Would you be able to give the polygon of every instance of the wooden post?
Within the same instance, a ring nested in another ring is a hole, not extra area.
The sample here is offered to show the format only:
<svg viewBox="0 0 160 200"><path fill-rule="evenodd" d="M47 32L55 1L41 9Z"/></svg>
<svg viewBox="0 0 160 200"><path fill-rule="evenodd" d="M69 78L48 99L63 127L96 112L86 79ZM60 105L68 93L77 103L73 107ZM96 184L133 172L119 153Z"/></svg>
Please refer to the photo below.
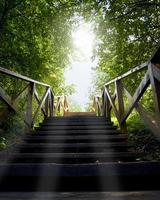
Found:
<svg viewBox="0 0 160 200"><path fill-rule="evenodd" d="M53 95L51 90L50 89L49 96L49 107L50 117L54 116L53 115L53 105L54 107L53 100Z"/></svg>
<svg viewBox="0 0 160 200"><path fill-rule="evenodd" d="M61 102L61 97L59 97L61 96L57 97L58 106L57 110L59 113L61 109L60 100Z"/></svg>
<svg viewBox="0 0 160 200"><path fill-rule="evenodd" d="M50 116L49 115L49 93L45 101L45 109L46 117ZM46 93L48 91L49 87L46 87Z"/></svg>
<svg viewBox="0 0 160 200"><path fill-rule="evenodd" d="M106 117L108 121L111 121L111 115L110 102L108 97L106 93L107 92L104 92L105 96L106 106ZM109 90L109 86L104 86L107 87L108 91Z"/></svg>
<svg viewBox="0 0 160 200"><path fill-rule="evenodd" d="M101 107L100 101L100 97L98 95L97 100L98 112L98 116L101 116L101 110L100 105Z"/></svg>
<svg viewBox="0 0 160 200"><path fill-rule="evenodd" d="M150 75L150 80L152 87L153 94L155 107L156 119L159 125L160 123L160 71L156 66L151 63L148 65L149 77Z"/></svg>
<svg viewBox="0 0 160 200"><path fill-rule="evenodd" d="M102 116L106 117L106 97L105 90L103 90L102 97Z"/></svg>
<svg viewBox="0 0 160 200"><path fill-rule="evenodd" d="M124 133L125 133L127 132L126 121L122 122L123 117L124 113L124 107L123 92L123 87L121 81L122 80L118 80L116 81L115 82L116 96L117 96L118 104L118 109L119 119L118 119L121 131Z"/></svg>
<svg viewBox="0 0 160 200"><path fill-rule="evenodd" d="M54 108L54 96L51 92L51 116L54 116L55 115L54 111L55 113Z"/></svg>
<svg viewBox="0 0 160 200"><path fill-rule="evenodd" d="M50 89L48 96L48 103L49 107L48 105L49 112L48 110L49 113L50 118L52 115L52 111L51 98L51 91Z"/></svg>
<svg viewBox="0 0 160 200"><path fill-rule="evenodd" d="M34 92L34 88L35 84L32 82L30 82L28 88L27 104L26 115L26 121L28 125L28 127L26 127L26 130L28 130L28 128L31 129L33 128L33 123L32 108L33 105L32 104Z"/></svg>

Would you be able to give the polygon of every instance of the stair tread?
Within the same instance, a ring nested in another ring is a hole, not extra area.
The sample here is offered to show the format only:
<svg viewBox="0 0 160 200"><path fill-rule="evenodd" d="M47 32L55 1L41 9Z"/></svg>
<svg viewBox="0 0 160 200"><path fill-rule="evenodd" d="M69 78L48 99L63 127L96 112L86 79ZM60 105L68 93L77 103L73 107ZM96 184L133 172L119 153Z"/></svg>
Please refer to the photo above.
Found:
<svg viewBox="0 0 160 200"><path fill-rule="evenodd" d="M43 125L51 126L58 125L63 125L61 126L66 125L72 125L70 126L74 125L72 126L77 125L86 125L84 126L91 125L102 125L113 126L113 123L100 120L101 121L63 121L57 120L59 121L54 121L50 122L44 121L44 122L39 124L40 126Z"/></svg>
<svg viewBox="0 0 160 200"><path fill-rule="evenodd" d="M102 124L98 125L100 124L89 124L91 125L85 124L76 124L78 125L74 124L62 124L64 125L60 124L61 125L53 124L48 124L50 125L46 124L43 124L39 127L46 128L56 128L54 129L59 128L74 128L72 129L77 128L86 128L91 129L96 128L100 127L98 128L103 128L107 129L114 128L112 129L116 128L117 128L117 127L110 125Z"/></svg>
<svg viewBox="0 0 160 200"><path fill-rule="evenodd" d="M10 157L18 156L25 157L42 157L46 158L47 157L105 157L110 156L108 157L112 156L110 157L114 156L112 157L119 156L134 156L139 155L134 152L107 152L103 153L105 152L93 153L95 152L91 153L66 153L62 152L64 153L12 153L11 152Z"/></svg>
<svg viewBox="0 0 160 200"><path fill-rule="evenodd" d="M39 134L36 135L26 136L25 139L34 139L32 138L36 139L40 138L49 139L53 139L51 138L56 139L90 139L92 142L92 139L99 139L103 138L101 139L117 138L127 138L127 134L111 135L105 135L107 134L103 135L62 135L64 136L60 135L37 135Z"/></svg>
<svg viewBox="0 0 160 200"><path fill-rule="evenodd" d="M65 130L63 131L69 130L73 130L71 131L76 130L74 131L79 130L84 130L88 131L97 130L107 130L107 131L111 130L115 130L115 129L114 127L98 126L42 126L36 129L41 130L50 130L54 131L59 130Z"/></svg>
<svg viewBox="0 0 160 200"><path fill-rule="evenodd" d="M61 143L51 144L47 144L47 145L43 143L28 143L20 144L20 147L40 147L42 146L46 148L53 147L89 147L87 146L92 147L110 147L125 146L129 147L132 145L130 145L125 142L121 142L119 143L88 143L90 144L84 143Z"/></svg>
<svg viewBox="0 0 160 200"><path fill-rule="evenodd" d="M78 135L83 134L91 134L89 135L96 134L98 135L103 134L118 134L116 135L120 134L120 132L116 130L46 130L40 129L35 132L33 132L33 135L43 134L47 133L46 134L69 134L67 135L72 134Z"/></svg>
<svg viewBox="0 0 160 200"><path fill-rule="evenodd" d="M118 175L131 176L140 176L148 175L150 176L154 174L156 175L160 174L160 162L156 161L139 161L137 162L120 162L114 163L116 162L102 163L74 164L66 164L44 163L9 163L11 164L1 163L0 166L0 175L8 174L16 176L53 176L51 177L61 174L61 176L70 176L68 177L77 176L97 176L101 175L103 176L107 175L109 176L113 175L118 176ZM43 174L42 172L43 169Z"/></svg>
<svg viewBox="0 0 160 200"><path fill-rule="evenodd" d="M6 156L7 155L0 154L4 159L0 165L0 176L5 177L5 182L0 183L0 191L4 189L7 190L12 189L25 191L26 190L32 191L37 189L37 185L40 177L45 177L44 187L37 190L45 190L49 191L53 190L53 181L58 180L56 188L64 190L70 189L72 190L77 189L84 190L88 189L99 188L99 179L107 181L107 190L114 188L113 180L114 180L120 177L123 186L127 188L129 179L130 183L129 188L135 181L135 177L139 176L143 178L143 176L149 177L153 174L153 177L158 174L160 178L160 162L153 163L143 162L141 160L142 153L131 152L131 145L127 144L128 134L123 134L114 126L112 122L108 121L103 117L91 116L66 116L64 117L52 117L46 118L40 126L22 138L22 143L18 144L14 151ZM143 179L142 183L147 181ZM138 179L139 184L140 179Z"/></svg>

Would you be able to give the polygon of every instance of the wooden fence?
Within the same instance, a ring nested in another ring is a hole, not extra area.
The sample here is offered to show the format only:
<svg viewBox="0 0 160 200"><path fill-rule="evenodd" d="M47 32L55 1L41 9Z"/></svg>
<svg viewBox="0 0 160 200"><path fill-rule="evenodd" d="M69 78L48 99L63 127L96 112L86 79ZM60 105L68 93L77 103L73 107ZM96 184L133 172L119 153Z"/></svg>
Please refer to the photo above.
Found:
<svg viewBox="0 0 160 200"><path fill-rule="evenodd" d="M56 96L55 99L55 114L56 112L61 113L62 111L62 115L64 115L66 111L67 113L69 110L68 101L67 96L63 95L61 96Z"/></svg>
<svg viewBox="0 0 160 200"><path fill-rule="evenodd" d="M36 121L39 113L42 112L43 116L45 117L54 115L54 95L50 85L45 84L21 75L9 70L0 67L0 72L1 76L3 74L13 78L22 80L28 83L16 97L15 99L12 99L2 87L0 87L0 98L8 107L10 109L19 114L29 128L33 128ZM27 102L26 111L22 112L17 106L19 102L22 98L27 98ZM44 87L45 91L42 98L40 99L38 92L36 88L37 85ZM33 98L35 98L37 104L38 104L37 108L33 114Z"/></svg>
<svg viewBox="0 0 160 200"><path fill-rule="evenodd" d="M160 49L158 49L152 58L148 61L132 69L126 73L108 82L104 85L102 93L102 97L94 97L94 105L98 115L103 115L109 120L111 120L111 111L113 111L118 121L120 128L122 132L127 132L126 122L128 118L131 114L134 108L136 109L146 124L157 137L160 138L160 70L159 66L160 62ZM155 108L155 117L153 118L142 104L140 101L143 96L145 92L150 85L152 90L153 95L153 99ZM144 70L145 74L141 80L133 95L127 88L124 83L125 79L132 76L132 75L141 71ZM124 96L128 98L129 105L126 106L126 101L124 100ZM112 84L112 90L110 89ZM114 86L114 92L113 89L113 84Z"/></svg>

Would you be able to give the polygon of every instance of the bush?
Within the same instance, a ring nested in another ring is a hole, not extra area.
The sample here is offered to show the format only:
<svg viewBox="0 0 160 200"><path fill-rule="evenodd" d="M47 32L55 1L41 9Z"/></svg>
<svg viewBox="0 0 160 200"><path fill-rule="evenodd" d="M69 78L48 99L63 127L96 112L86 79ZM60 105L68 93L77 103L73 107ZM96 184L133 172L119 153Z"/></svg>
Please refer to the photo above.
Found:
<svg viewBox="0 0 160 200"><path fill-rule="evenodd" d="M137 113L134 113L129 119L127 123L129 135L129 143L133 146L134 150L140 153L142 153L142 158L146 160L160 160L160 143L155 137L152 133L144 123L140 117Z"/></svg>
<svg viewBox="0 0 160 200"><path fill-rule="evenodd" d="M0 150L4 149L5 148L9 145L16 142L18 138L24 134L24 131L25 125L23 121L19 115L12 113L10 113L10 114L6 121L1 124L0 141Z"/></svg>

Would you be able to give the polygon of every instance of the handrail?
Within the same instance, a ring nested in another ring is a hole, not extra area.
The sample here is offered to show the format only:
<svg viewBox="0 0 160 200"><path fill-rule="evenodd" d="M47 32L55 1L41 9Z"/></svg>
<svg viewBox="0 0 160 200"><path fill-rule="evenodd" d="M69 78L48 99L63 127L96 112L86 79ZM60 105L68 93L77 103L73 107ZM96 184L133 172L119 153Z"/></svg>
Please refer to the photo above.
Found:
<svg viewBox="0 0 160 200"><path fill-rule="evenodd" d="M53 116L54 114L54 94L50 85L37 81L27 77L14 72L4 68L0 67L0 73L5 75L10 76L16 79L20 79L24 81L29 82L28 83L23 89L16 97L15 99L12 99L2 87L0 87L0 97L7 106L12 110L20 115L29 129L33 128L36 121L39 113L41 111L44 117L44 118L48 116ZM27 107L25 112L21 112L18 108L17 105L22 98L26 97L27 99ZM44 86L45 92L42 98L40 99L38 92L36 88L36 85ZM38 105L38 107L35 112L34 114L33 112L33 99L35 99Z"/></svg>
<svg viewBox="0 0 160 200"><path fill-rule="evenodd" d="M119 76L112 80L106 83L105 86L109 85L115 82L116 81L121 80L131 75L132 74L140 71L147 67L149 63L149 61L145 62L142 64L133 68L127 72L120 76Z"/></svg>
<svg viewBox="0 0 160 200"><path fill-rule="evenodd" d="M37 81L33 79L27 77L19 74L17 73L4 68L0 67L0 73L2 73L6 75L11 76L15 78L17 78L25 81L30 82L44 86L49 87L50 87L50 85Z"/></svg>
<svg viewBox="0 0 160 200"><path fill-rule="evenodd" d="M128 118L131 114L134 108L137 110L141 117L153 133L160 139L160 70L158 66L159 66L160 56L160 47L156 52L154 58L154 56L148 61L130 70L124 74L106 83L103 88L102 94L102 98L100 100L100 98L95 101L95 98L94 101L97 105L96 106L102 108L100 113L99 111L98 115L100 115L105 116L107 119L111 121L111 113L112 109L116 117L119 124L119 126L122 132L127 132L127 127L126 122ZM136 89L134 94L132 96L131 94L123 83L123 79L124 79L130 76L134 73L138 72L141 70L146 70L145 74L142 79L139 85ZM145 92L150 85L151 85L153 95L154 99L155 111L155 118L151 117L140 101ZM124 98L124 94L125 94L129 101L129 106L125 105ZM110 87L114 82L114 92L111 92ZM114 102L117 100L117 103Z"/></svg>

